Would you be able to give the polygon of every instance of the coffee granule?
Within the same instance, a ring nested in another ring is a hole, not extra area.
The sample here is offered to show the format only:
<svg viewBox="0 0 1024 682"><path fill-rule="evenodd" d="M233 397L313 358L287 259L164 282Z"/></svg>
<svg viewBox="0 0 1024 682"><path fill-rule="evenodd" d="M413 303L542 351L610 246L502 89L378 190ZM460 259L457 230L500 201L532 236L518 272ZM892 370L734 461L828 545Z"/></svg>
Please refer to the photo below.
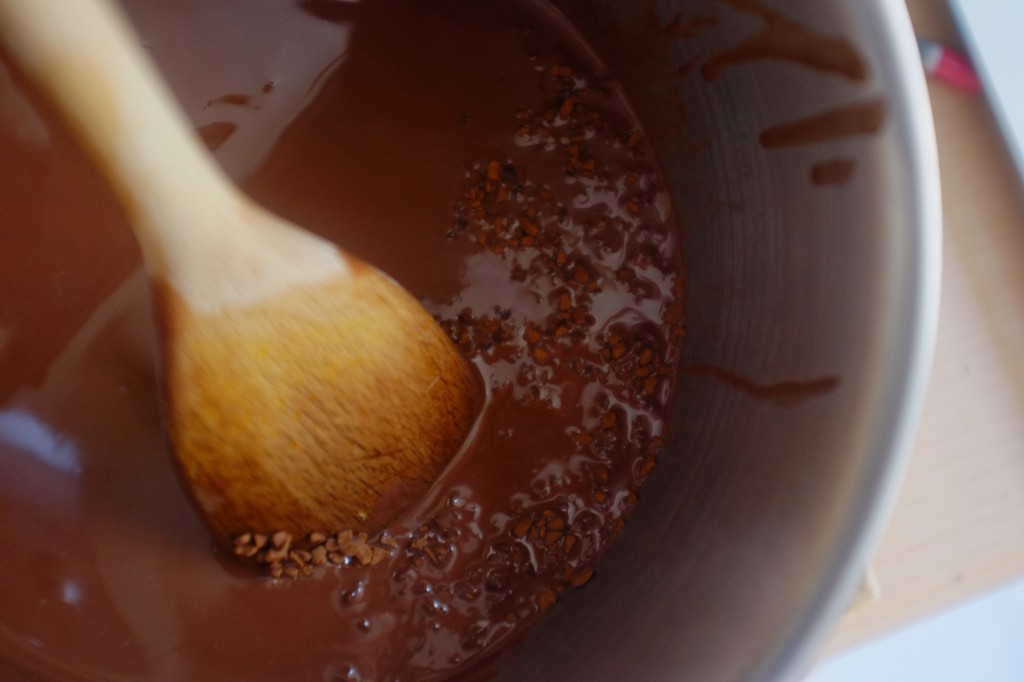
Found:
<svg viewBox="0 0 1024 682"><path fill-rule="evenodd" d="M640 130L615 108L620 96L614 82L562 61L544 66L534 60L545 101L517 112L512 149L483 158L468 170L445 237L453 247L474 250L492 278L503 277L510 293L481 308L455 299L432 307L439 322L460 351L490 377L488 391L540 420L561 420L563 438L534 446L551 449L547 466L532 472L532 480L484 515L471 486L456 489L427 515L377 537L337 530L295 539L285 533L244 533L236 539L235 554L263 565L273 578L308 576L328 568L390 582L389 593L410 603L410 617L424 631L413 649L433 666L458 666L553 606L566 590L586 585L614 537L623 531L637 501L637 489L654 469L683 333L682 282L668 201ZM495 429L496 437L513 444L531 435L529 424ZM433 639L459 641L458 652L441 659ZM363 600L342 596L339 608L362 614ZM368 637L375 630L358 618L356 630Z"/></svg>

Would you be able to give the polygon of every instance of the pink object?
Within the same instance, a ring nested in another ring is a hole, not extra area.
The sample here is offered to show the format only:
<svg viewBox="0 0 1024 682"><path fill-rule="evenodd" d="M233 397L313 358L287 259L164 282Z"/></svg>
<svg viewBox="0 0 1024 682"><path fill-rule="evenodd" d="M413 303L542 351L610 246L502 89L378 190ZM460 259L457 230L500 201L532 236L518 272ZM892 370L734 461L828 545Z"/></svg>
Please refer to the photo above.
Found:
<svg viewBox="0 0 1024 682"><path fill-rule="evenodd" d="M970 62L965 56L942 45L920 37L918 41L923 65L926 72L945 82L970 92L979 92L982 86L977 74Z"/></svg>

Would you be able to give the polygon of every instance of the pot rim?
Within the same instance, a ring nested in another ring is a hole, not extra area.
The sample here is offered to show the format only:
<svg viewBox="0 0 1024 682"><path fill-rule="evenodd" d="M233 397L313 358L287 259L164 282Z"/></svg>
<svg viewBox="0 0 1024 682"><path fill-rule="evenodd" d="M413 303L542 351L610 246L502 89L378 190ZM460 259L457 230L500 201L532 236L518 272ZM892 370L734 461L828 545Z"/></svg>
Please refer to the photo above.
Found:
<svg viewBox="0 0 1024 682"><path fill-rule="evenodd" d="M751 678L761 680L796 680L807 674L862 581L902 489L922 412L937 341L942 261L942 208L937 146L930 100L915 35L905 3L886 0L859 0L849 5L877 35L876 45L886 52L881 59L890 69L890 110L908 172L907 201L913 219L906 228L907 255L899 265L904 274L902 290L895 292L893 307L904 326L896 336L890 365L901 370L887 373L883 394L890 398L876 407L878 428L868 441L871 460L855 494L852 507L864 511L849 518L835 538L831 559L801 613L795 614L793 634Z"/></svg>

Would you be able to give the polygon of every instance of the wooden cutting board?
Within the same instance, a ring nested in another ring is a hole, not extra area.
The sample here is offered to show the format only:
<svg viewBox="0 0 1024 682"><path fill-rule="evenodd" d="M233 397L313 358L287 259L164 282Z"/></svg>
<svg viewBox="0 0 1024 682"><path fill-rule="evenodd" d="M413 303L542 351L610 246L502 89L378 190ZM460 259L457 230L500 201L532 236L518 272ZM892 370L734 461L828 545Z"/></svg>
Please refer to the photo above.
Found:
<svg viewBox="0 0 1024 682"><path fill-rule="evenodd" d="M932 80L929 85L938 140L945 221L942 304L935 364L910 470L900 500L872 563L879 587L878 597L851 610L840 622L826 650L831 654L867 641L1024 576L1024 190L985 99ZM917 34L961 50L963 46L944 0L906 0Z"/></svg>

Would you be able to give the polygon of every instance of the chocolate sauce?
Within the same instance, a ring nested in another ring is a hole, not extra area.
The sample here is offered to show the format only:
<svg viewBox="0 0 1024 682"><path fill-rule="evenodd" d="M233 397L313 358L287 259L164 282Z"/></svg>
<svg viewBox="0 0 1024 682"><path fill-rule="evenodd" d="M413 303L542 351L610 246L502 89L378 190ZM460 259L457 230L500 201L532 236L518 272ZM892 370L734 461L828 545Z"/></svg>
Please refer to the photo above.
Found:
<svg viewBox="0 0 1024 682"><path fill-rule="evenodd" d="M848 158L839 158L823 161L815 164L811 167L810 174L812 183L817 186L840 185L844 184L852 178L856 170L856 161Z"/></svg>
<svg viewBox="0 0 1024 682"><path fill-rule="evenodd" d="M885 121L886 107L883 99L871 99L866 101L835 107L798 120L775 124L763 130L758 139L764 148L779 148L819 143L841 137L876 133L880 131Z"/></svg>
<svg viewBox="0 0 1024 682"><path fill-rule="evenodd" d="M261 203L381 267L419 297L485 377L488 401L472 437L428 495L388 530L398 545L385 560L370 566L322 567L309 579L274 581L238 564L213 545L178 485L160 429L150 298L132 236L106 187L64 129L0 54L0 403L0 531L6 574L0 585L0 660L42 679L358 680L440 679L467 668L513 638L569 590L586 584L637 501L637 489L654 464L675 373L682 326L680 265L670 204L639 126L614 82L562 18L537 2L478 3L471 0L263 3L234 0L188 4L138 0L127 7L193 120L228 171Z"/></svg>
<svg viewBox="0 0 1024 682"><path fill-rule="evenodd" d="M687 374L709 376L755 399L773 403L782 407L796 407L807 401L829 394L840 386L840 378L830 375L795 381L785 381L770 383L759 383L725 368L704 364L684 365L680 371Z"/></svg>
<svg viewBox="0 0 1024 682"><path fill-rule="evenodd" d="M854 46L843 36L822 34L755 0L719 0L725 4L745 13L758 17L763 23L762 28L742 41L708 58L701 67L701 74L708 82L717 79L723 71L731 67L763 59L771 59L791 62L823 72L837 74L856 81L864 81L867 76L867 65Z"/></svg>

